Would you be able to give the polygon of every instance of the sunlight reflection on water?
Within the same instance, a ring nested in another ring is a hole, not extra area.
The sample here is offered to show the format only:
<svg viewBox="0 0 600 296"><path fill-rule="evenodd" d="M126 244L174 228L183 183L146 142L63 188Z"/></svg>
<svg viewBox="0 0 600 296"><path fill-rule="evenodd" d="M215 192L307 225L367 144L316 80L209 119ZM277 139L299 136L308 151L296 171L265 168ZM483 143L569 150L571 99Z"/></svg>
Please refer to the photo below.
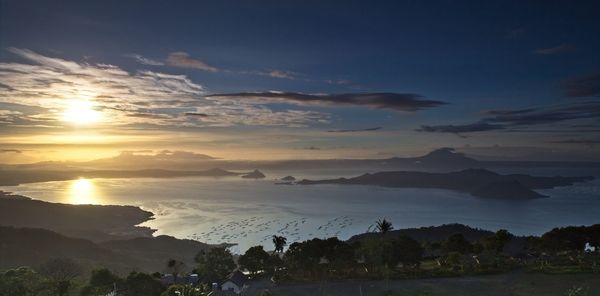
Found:
<svg viewBox="0 0 600 296"><path fill-rule="evenodd" d="M65 202L73 204L99 204L101 203L98 190L95 185L93 180L82 178L70 181L70 189L67 198Z"/></svg>

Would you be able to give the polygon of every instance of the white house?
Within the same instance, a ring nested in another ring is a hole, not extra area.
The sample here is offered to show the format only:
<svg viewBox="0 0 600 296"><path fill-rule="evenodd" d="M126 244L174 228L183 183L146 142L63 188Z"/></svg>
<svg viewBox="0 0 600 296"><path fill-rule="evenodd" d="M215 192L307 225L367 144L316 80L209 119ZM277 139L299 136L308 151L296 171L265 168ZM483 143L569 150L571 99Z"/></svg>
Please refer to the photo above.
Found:
<svg viewBox="0 0 600 296"><path fill-rule="evenodd" d="M238 295L245 291L248 287L248 278L241 271L237 270L227 276L227 278L221 285L221 289L224 291L229 291L233 292Z"/></svg>
<svg viewBox="0 0 600 296"><path fill-rule="evenodd" d="M586 242L586 244L584 248L584 251L587 253L594 252L596 251L596 247L592 246L589 242Z"/></svg>

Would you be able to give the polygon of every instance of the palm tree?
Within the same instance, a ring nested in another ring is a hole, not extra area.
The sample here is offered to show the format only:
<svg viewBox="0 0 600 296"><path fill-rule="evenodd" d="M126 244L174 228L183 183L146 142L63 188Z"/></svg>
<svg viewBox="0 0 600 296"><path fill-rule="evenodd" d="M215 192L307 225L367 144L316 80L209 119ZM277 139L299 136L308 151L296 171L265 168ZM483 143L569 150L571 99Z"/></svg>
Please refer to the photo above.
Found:
<svg viewBox="0 0 600 296"><path fill-rule="evenodd" d="M380 219L377 221L376 222L376 228L379 232L384 233L385 233L394 229L393 228L392 223L384 218L385 219Z"/></svg>
<svg viewBox="0 0 600 296"><path fill-rule="evenodd" d="M284 247L287 243L287 238L286 238L282 236L273 235L272 237L272 241L275 247L275 252L278 252L283 253L283 249Z"/></svg>

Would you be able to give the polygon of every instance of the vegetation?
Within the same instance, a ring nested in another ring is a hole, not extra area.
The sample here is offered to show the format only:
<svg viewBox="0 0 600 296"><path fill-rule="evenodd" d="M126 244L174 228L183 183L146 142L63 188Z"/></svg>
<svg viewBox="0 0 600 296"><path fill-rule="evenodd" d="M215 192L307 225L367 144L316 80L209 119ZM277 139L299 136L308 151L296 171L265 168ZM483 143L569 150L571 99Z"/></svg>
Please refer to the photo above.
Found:
<svg viewBox="0 0 600 296"><path fill-rule="evenodd" d="M39 268L41 274L44 275L48 284L47 287L54 294L60 296L67 295L68 292L72 285L73 280L82 273L81 266L72 260L67 258L57 258L48 261Z"/></svg>
<svg viewBox="0 0 600 296"><path fill-rule="evenodd" d="M389 231L393 230L393 228L392 223L388 221L384 218L385 219L381 219L376 222L376 228L379 232L383 233L387 233Z"/></svg>
<svg viewBox="0 0 600 296"><path fill-rule="evenodd" d="M273 235L272 240L275 247L275 252L283 253L284 248L287 244L287 238L280 236Z"/></svg>
<svg viewBox="0 0 600 296"><path fill-rule="evenodd" d="M167 270L173 275L174 281L175 282L177 282L177 279L180 273L184 270L186 264L181 261L174 259L169 259L167 262Z"/></svg>
<svg viewBox="0 0 600 296"><path fill-rule="evenodd" d="M185 276L185 263L176 259L168 259L162 269L173 275L173 285L166 285L160 281L162 274L158 273L152 275L140 272L132 272L123 277L106 268L96 269L87 274L80 263L70 259L56 258L45 261L36 268L22 267L0 272L0 295L105 295L114 291L121 295L187 295L198 296L207 294L209 285L214 282L222 282L230 272L238 268L246 271L254 278L268 277L278 281L302 281L309 282L344 279L386 279L385 285L380 292L395 295L395 291L387 286L387 279L411 279L501 273L518 269L529 273L542 274L600 274L600 252L585 252L585 246L598 247L600 240L600 226L556 228L539 237L517 237L504 230L493 232L478 231L476 236L468 232L416 236L404 231L392 231L392 222L382 219L377 221L377 230L387 235L375 234L345 241L334 238L321 239L317 238L290 244L287 250L282 251L287 242L284 237L273 236L275 252L268 252L261 246L251 247L235 261L232 253L225 247L215 247L207 250L201 249L194 258L196 264L192 272L199 275L199 283L194 285L186 284L176 279ZM564 295L587 295L589 288L577 285L564 290ZM435 295L429 290L419 290L417 295ZM264 290L261 295L270 295L270 290ZM426 227L423 231L438 231Z"/></svg>
<svg viewBox="0 0 600 296"><path fill-rule="evenodd" d="M250 272L250 274L255 275L260 271L264 271L268 269L270 264L269 261L270 256L263 248L263 246L256 246L248 249L243 255L238 258L238 263L241 268L246 270Z"/></svg>
<svg viewBox="0 0 600 296"><path fill-rule="evenodd" d="M236 265L233 259L233 256L227 248L221 247L211 248L209 251L202 251L197 254L194 261L197 263L197 267L195 271L201 276L201 281L208 283L219 282L225 278L230 272L236 268Z"/></svg>

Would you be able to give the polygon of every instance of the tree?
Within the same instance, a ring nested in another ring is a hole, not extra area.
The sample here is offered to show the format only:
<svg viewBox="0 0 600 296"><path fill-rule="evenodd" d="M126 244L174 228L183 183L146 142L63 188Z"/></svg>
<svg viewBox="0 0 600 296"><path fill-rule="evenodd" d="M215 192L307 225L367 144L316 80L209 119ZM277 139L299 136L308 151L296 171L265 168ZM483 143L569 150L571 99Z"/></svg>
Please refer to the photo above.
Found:
<svg viewBox="0 0 600 296"><path fill-rule="evenodd" d="M278 269L278 267L280 267L284 265L284 263L281 257L277 254L274 253L269 255L269 257L265 271L266 274L271 275L275 275L275 274Z"/></svg>
<svg viewBox="0 0 600 296"><path fill-rule="evenodd" d="M55 295L61 296L66 295L71 287L72 281L82 273L81 267L73 260L66 258L54 258L56 259L51 259L44 263L40 268L40 273L46 276Z"/></svg>
<svg viewBox="0 0 600 296"><path fill-rule="evenodd" d="M273 243L275 247L275 252L283 253L283 250L284 248L287 244L287 238L286 238L282 236L273 235L272 238Z"/></svg>
<svg viewBox="0 0 600 296"><path fill-rule="evenodd" d="M501 253L504 248L505 244L509 242L512 238L514 236L504 229L498 231L493 235L482 238L482 244L485 250L491 251L497 253Z"/></svg>
<svg viewBox="0 0 600 296"><path fill-rule="evenodd" d="M14 295L29 296L40 295L39 293L44 289L43 284L44 278L29 267L20 267L16 269L12 269L0 274L0 295Z"/></svg>
<svg viewBox="0 0 600 296"><path fill-rule="evenodd" d="M295 273L299 276L304 277L308 276L313 277L318 274L320 261L323 256L323 251L320 246L320 239L314 239L301 242L295 242L291 244L285 254L284 259L289 272Z"/></svg>
<svg viewBox="0 0 600 296"><path fill-rule="evenodd" d="M260 271L266 270L269 262L269 255L263 248L263 246L255 246L248 249L244 254L239 257L238 262L242 268L247 269L250 273L254 275Z"/></svg>
<svg viewBox="0 0 600 296"><path fill-rule="evenodd" d="M462 270L463 268L462 255L458 252L450 252L447 257L445 262L450 266L455 267L460 267Z"/></svg>
<svg viewBox="0 0 600 296"><path fill-rule="evenodd" d="M465 254L471 252L472 248L472 246L470 242L466 240L462 234L459 233L449 236L444 245L446 251L449 252L457 252L463 254Z"/></svg>
<svg viewBox="0 0 600 296"><path fill-rule="evenodd" d="M121 288L123 284L123 280L109 270L107 269L97 269L93 270L91 276L87 285L82 288L81 295L105 295L114 290L115 285L116 286Z"/></svg>
<svg viewBox="0 0 600 296"><path fill-rule="evenodd" d="M334 269L339 273L340 271L345 270L352 269L356 264L355 256L356 252L356 245L351 245L344 241L339 240L336 236L325 240L321 241L321 246L319 247L323 252L322 256L329 262L329 266Z"/></svg>
<svg viewBox="0 0 600 296"><path fill-rule="evenodd" d="M384 218L377 221L376 222L376 229L381 233L386 233L389 231L393 230L393 228L392 223Z"/></svg>
<svg viewBox="0 0 600 296"><path fill-rule="evenodd" d="M183 271L185 267L185 263L181 261L174 259L169 259L167 262L167 268L169 272L173 275L173 282L177 284L177 279L179 274Z"/></svg>
<svg viewBox="0 0 600 296"><path fill-rule="evenodd" d="M385 252L384 248L385 240L378 239L374 238L367 238L359 241L359 246L357 252L359 257L360 257L364 260L365 268L369 273L378 271L385 265L383 255Z"/></svg>
<svg viewBox="0 0 600 296"><path fill-rule="evenodd" d="M424 253L424 249L420 243L412 238L404 235L397 237L393 242L394 252L398 254L398 261L404 265L402 266L418 266L420 263Z"/></svg>
<svg viewBox="0 0 600 296"><path fill-rule="evenodd" d="M218 282L222 280L235 269L236 265L233 259L231 252L225 247L216 247L211 249L208 251L202 251L197 254L194 261L198 264L196 270L204 282Z"/></svg>
<svg viewBox="0 0 600 296"><path fill-rule="evenodd" d="M165 289L163 285L156 279L150 275L145 273L137 272L131 272L125 280L125 287L123 295L128 296L137 296L139 295L156 296L160 295Z"/></svg>

